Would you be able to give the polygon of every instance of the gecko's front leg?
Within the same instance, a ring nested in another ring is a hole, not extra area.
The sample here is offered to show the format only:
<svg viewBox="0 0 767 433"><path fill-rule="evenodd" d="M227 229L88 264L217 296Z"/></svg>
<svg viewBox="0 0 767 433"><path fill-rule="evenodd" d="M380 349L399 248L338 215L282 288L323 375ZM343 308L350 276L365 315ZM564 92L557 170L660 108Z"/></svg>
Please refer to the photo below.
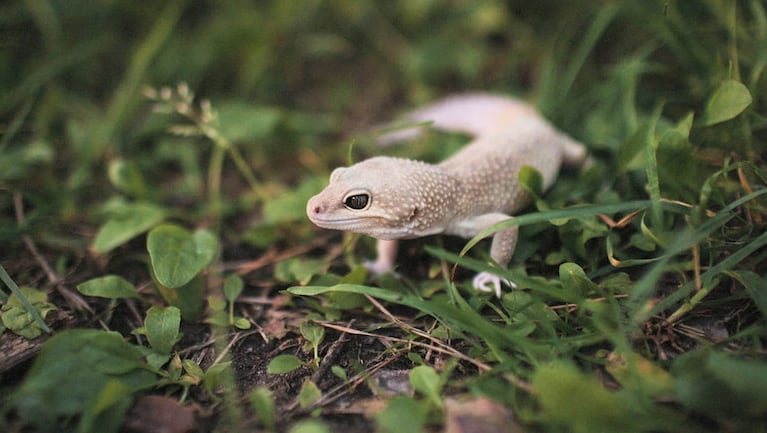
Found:
<svg viewBox="0 0 767 433"><path fill-rule="evenodd" d="M491 247L491 258L502 267L507 267L515 249L518 237L518 227L509 228L498 232L494 235ZM517 287L512 281L502 278L489 272L481 272L473 278L473 287L477 290L494 293L499 299L501 295L501 288L502 282L512 288Z"/></svg>
<svg viewBox="0 0 767 433"><path fill-rule="evenodd" d="M502 267L506 267L512 258L518 238L518 227L501 230L494 234L490 252L491 258ZM450 233L469 238L475 236L483 230L500 222L512 219L509 215L501 213L491 213L474 217L460 222L449 229ZM481 272L473 278L473 286L476 290L493 293L500 298L502 283L514 288L514 283L489 272Z"/></svg>
<svg viewBox="0 0 767 433"><path fill-rule="evenodd" d="M398 240L390 240L378 239L376 246L377 256L375 261L365 263L365 267L373 274L378 275L390 272L394 267L398 249Z"/></svg>

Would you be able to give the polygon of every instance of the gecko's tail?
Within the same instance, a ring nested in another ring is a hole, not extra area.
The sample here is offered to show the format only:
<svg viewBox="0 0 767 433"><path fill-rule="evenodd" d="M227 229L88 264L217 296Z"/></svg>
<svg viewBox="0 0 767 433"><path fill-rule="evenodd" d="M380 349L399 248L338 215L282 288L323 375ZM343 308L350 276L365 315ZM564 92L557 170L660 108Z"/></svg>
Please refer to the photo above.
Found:
<svg viewBox="0 0 767 433"><path fill-rule="evenodd" d="M479 137L491 134L521 120L540 117L537 111L530 105L514 98L482 93L467 93L450 96L405 115L400 121L390 125L387 129L395 129L398 124L403 127L392 131L384 133L377 138L377 142L382 145L386 145L415 138L428 128L432 128L452 132L463 132Z"/></svg>
<svg viewBox="0 0 767 433"><path fill-rule="evenodd" d="M533 106L512 97L477 92L453 95L437 101L407 114L397 122L393 123L382 129L390 131L382 133L376 140L379 145L387 145L416 138L426 130L430 128L453 132L467 133L478 139L490 136L511 128L518 122L528 122L519 128L550 128L562 150L563 164L570 166L588 166L587 153L585 146L563 133L555 130L537 111Z"/></svg>

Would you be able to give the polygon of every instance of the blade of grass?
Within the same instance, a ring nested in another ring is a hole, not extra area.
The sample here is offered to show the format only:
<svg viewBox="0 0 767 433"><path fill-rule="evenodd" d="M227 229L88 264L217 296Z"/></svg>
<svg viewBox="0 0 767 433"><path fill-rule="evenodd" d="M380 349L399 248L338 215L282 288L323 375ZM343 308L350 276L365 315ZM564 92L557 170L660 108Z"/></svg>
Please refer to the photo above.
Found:
<svg viewBox="0 0 767 433"><path fill-rule="evenodd" d="M767 287L767 281L762 276L750 271L733 271L729 270L723 273L741 283L751 299L764 316L767 317L767 290L764 289Z"/></svg>
<svg viewBox="0 0 767 433"><path fill-rule="evenodd" d="M631 324L638 325L651 316L659 313L682 299L693 290L694 286L692 281L670 295L651 309L645 311L640 307L645 304L654 291L657 282L660 278L670 260L675 256L690 249L694 245L704 241L709 235L735 216L734 210L745 203L763 195L767 194L767 189L761 189L742 197L726 206L710 219L696 229L689 228L681 233L670 243L662 260L653 265L645 276L640 279L634 287L630 295L629 302L637 307L631 319ZM761 246L763 241L767 241L764 234L748 246L741 249L731 256L711 268L700 277L704 284L708 283L717 275L740 261L748 255L743 255L743 250L750 254Z"/></svg>
<svg viewBox="0 0 767 433"><path fill-rule="evenodd" d="M562 209L525 214L526 215L515 216L509 220L503 221L483 230L467 242L466 246L462 250L460 254L464 255L480 241L498 231L518 226L520 226L557 219L572 219L596 216L599 214L608 214L640 210L651 206L652 202L649 200L640 200L620 203L599 205L594 205L586 206L578 205ZM671 203L662 202L662 205L665 209L678 212L681 210L687 211L684 207Z"/></svg>
<svg viewBox="0 0 767 433"><path fill-rule="evenodd" d="M473 334L486 342L490 348L494 347L516 351L537 344L527 339L516 336L501 327L495 325L468 306L462 308L435 299L425 300L412 295L385 289L367 286L347 284L341 284L327 287L317 286L296 286L288 288L287 292L295 295L314 296L321 294L336 292L364 294L389 302L407 306L428 314L444 322L449 327ZM508 361L508 355L500 350L493 350L494 355L502 362Z"/></svg>
<svg viewBox="0 0 767 433"><path fill-rule="evenodd" d="M437 248L425 246L425 250L430 254L438 258L477 272L489 272L512 281L519 286L529 288L535 291L562 302L569 303L576 303L582 300L573 293L572 295L561 290L550 283L542 281L540 278L533 278L522 275L497 266L491 265L483 261L459 255Z"/></svg>
<svg viewBox="0 0 767 433"><path fill-rule="evenodd" d="M89 59L101 54L107 47L104 38L98 38L81 44L62 52L61 55L47 62L43 66L28 74L21 83L0 97L0 112L4 112L10 109L15 104L37 92L39 88L54 77L62 73L71 68L77 67L84 63Z"/></svg>
<svg viewBox="0 0 767 433"><path fill-rule="evenodd" d="M55 52L59 49L63 40L62 28L61 23L52 4L48 1L40 0L25 0L25 4L37 25L40 32L43 36L48 50Z"/></svg>
<svg viewBox="0 0 767 433"><path fill-rule="evenodd" d="M47 333L51 333L52 332L38 312L29 302L24 296L17 285L6 271L2 265L0 265L0 280L4 282L11 291L14 294L18 297L25 309L33 318L40 329ZM0 291L0 295L2 295L3 301L7 301L7 295Z"/></svg>
<svg viewBox="0 0 767 433"><path fill-rule="evenodd" d="M647 128L645 140L646 152L646 161L645 168L647 179L647 188L651 202L651 220L656 230L662 230L663 225L663 214L661 204L661 197L658 172L657 151L659 145L659 141L656 137L655 131L663 109L663 104L659 104L655 109L651 117Z"/></svg>
<svg viewBox="0 0 767 433"><path fill-rule="evenodd" d="M0 142L0 154L4 151L13 138L20 129L35 103L37 99L37 95L33 95L29 97L20 110L14 117L8 126Z"/></svg>
<svg viewBox="0 0 767 433"><path fill-rule="evenodd" d="M141 88L147 72L157 54L173 31L184 9L187 0L178 0L169 3L159 16L150 32L138 46L131 57L126 73L120 82L115 92L111 103L106 111L104 119L94 131L87 141L84 154L84 161L73 174L72 181L76 186L89 179L87 173L91 166L91 162L96 160L101 154L105 146L112 143L114 136L126 120L136 109L143 98Z"/></svg>
<svg viewBox="0 0 767 433"><path fill-rule="evenodd" d="M608 5L601 8L590 22L591 23L584 36L580 39L580 43L570 55L572 47L568 44L565 48L555 47L544 62L539 87L540 97L537 105L543 114L550 115L555 107L566 105L571 90L576 78L581 71L589 55L599 41L601 36L619 11L619 7L615 5ZM557 59L562 57L571 57L566 67L561 67L562 62ZM562 40L570 41L570 37Z"/></svg>
<svg viewBox="0 0 767 433"><path fill-rule="evenodd" d="M716 285L716 279L720 274L729 272L739 263L753 253L767 244L767 231L753 241L710 268L707 272L703 273L701 277L704 289L694 295L690 301L682 306L669 316L668 321L671 322L675 321L685 313L691 310L705 298ZM690 281L656 306L653 310L656 314L680 300L691 293L695 287L694 283Z"/></svg>
<svg viewBox="0 0 767 433"><path fill-rule="evenodd" d="M558 93L561 98L565 98L569 93L577 76L602 35L618 12L618 6L615 4L602 7L593 19L587 32L574 52L573 56L566 69L559 80L559 86Z"/></svg>

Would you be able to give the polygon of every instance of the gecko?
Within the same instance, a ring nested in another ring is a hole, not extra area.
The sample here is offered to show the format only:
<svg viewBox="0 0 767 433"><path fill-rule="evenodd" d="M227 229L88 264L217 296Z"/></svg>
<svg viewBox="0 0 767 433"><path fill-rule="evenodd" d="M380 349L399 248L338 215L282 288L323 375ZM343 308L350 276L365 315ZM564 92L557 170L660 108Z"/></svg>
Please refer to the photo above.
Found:
<svg viewBox="0 0 767 433"><path fill-rule="evenodd" d="M467 133L473 137L469 143L449 158L437 164L395 157L376 156L350 166L333 169L327 188L308 200L306 209L309 221L322 228L360 233L377 239L377 259L367 265L374 274L389 272L395 267L398 240L416 238L442 233L468 238L495 224L507 220L530 203L531 197L518 182L519 170L526 165L535 169L542 175L544 190L552 185L562 164L573 165L583 163L586 157L586 147L557 130L530 105L515 98L486 93L466 93L447 97L410 113L403 119L419 126L383 134L377 141L383 145L415 138L427 127L452 132ZM493 236L490 248L490 258L498 265L506 267L512 258L518 238L518 227L497 231ZM474 277L473 286L476 290L491 292L500 298L502 283L515 288L514 283L489 272L481 272Z"/></svg>

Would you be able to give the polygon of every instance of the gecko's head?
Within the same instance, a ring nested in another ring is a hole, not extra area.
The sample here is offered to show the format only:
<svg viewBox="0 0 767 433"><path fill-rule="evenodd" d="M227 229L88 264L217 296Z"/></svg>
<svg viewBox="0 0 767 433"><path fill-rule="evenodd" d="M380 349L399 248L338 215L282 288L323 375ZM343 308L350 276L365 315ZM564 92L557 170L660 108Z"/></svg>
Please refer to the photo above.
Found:
<svg viewBox="0 0 767 433"><path fill-rule="evenodd" d="M380 239L399 239L417 237L442 231L444 222L451 211L450 203L457 187L457 182L438 167L421 162L389 157L375 157L346 168L338 168L331 173L329 185L321 192L310 199L307 204L307 215L314 224L323 228L361 233Z"/></svg>

